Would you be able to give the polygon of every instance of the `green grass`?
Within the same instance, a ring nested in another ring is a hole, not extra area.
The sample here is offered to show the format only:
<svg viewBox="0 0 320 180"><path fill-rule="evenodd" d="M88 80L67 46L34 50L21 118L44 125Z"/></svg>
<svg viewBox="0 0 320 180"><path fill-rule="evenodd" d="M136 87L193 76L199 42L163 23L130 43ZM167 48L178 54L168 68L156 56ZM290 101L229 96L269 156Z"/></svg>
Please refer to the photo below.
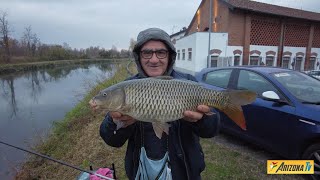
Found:
<svg viewBox="0 0 320 180"><path fill-rule="evenodd" d="M286 180L299 179L303 179L299 176L291 175L266 175L266 162L262 162L252 157L240 152L225 147L221 145L216 143L211 139L201 139L201 143L205 156L206 168L202 175L202 179L217 179L222 180L237 179L250 180L273 179L282 179Z"/></svg>
<svg viewBox="0 0 320 180"><path fill-rule="evenodd" d="M106 146L99 136L99 126L103 119L105 112L95 113L92 112L88 104L89 100L101 90L113 84L124 80L128 76L125 63L118 65L118 70L113 78L107 80L101 83L91 90L88 94L74 109L67 113L64 120L55 123L50 136L42 143L38 145L35 149L37 151L55 158L77 166L83 166L88 165L90 161L96 167L110 166L112 162L119 161L117 162L122 162L122 160L117 160L110 156L114 151L121 152L121 151ZM79 172L64 166L36 157L32 156L27 163L25 163L20 174L18 174L17 179L65 179L74 178ZM106 160L109 156L113 160ZM111 163L106 163L108 161Z"/></svg>

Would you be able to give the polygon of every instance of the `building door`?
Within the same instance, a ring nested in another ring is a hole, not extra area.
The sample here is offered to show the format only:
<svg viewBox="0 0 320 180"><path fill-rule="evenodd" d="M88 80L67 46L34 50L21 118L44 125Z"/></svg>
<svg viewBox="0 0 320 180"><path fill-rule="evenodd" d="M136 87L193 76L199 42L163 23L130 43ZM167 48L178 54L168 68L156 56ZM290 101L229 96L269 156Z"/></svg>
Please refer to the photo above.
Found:
<svg viewBox="0 0 320 180"><path fill-rule="evenodd" d="M211 66L209 67L217 67L218 63L218 56L211 56Z"/></svg>
<svg viewBox="0 0 320 180"><path fill-rule="evenodd" d="M239 66L240 64L240 56L234 56L234 66Z"/></svg>
<svg viewBox="0 0 320 180"><path fill-rule="evenodd" d="M266 66L273 66L274 62L274 56L267 56L266 59Z"/></svg>
<svg viewBox="0 0 320 180"><path fill-rule="evenodd" d="M282 60L282 68L289 69L289 67L290 57L283 57Z"/></svg>
<svg viewBox="0 0 320 180"><path fill-rule="evenodd" d="M260 57L258 56L250 56L250 63L248 64L253 65L260 65Z"/></svg>
<svg viewBox="0 0 320 180"><path fill-rule="evenodd" d="M309 63L309 67L308 70L315 70L315 66L316 58L314 57L310 57Z"/></svg>
<svg viewBox="0 0 320 180"><path fill-rule="evenodd" d="M302 67L302 57L296 57L294 65L294 70L301 71Z"/></svg>

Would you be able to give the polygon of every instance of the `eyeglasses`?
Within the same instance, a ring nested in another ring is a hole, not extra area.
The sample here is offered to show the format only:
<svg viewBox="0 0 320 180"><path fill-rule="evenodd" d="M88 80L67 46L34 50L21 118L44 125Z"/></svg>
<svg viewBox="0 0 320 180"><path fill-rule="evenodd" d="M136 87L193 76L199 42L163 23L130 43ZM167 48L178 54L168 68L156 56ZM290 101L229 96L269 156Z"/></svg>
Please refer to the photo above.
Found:
<svg viewBox="0 0 320 180"><path fill-rule="evenodd" d="M151 59L154 53L155 53L157 58L162 59L166 58L168 54L168 51L164 49L157 50L153 51L154 50L150 50L146 49L148 50L142 50L140 53L142 57L142 58L147 59Z"/></svg>

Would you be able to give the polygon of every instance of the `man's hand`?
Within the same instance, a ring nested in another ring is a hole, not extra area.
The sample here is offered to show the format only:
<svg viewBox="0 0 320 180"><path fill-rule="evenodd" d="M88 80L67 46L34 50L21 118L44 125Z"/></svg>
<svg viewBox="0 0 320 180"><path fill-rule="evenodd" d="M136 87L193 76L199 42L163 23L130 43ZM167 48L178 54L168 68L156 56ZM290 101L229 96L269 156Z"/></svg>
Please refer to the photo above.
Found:
<svg viewBox="0 0 320 180"><path fill-rule="evenodd" d="M201 118L202 120L203 115L206 114L212 114L212 112L211 112L209 107L205 105L199 105L196 112L194 111L186 111L182 114L184 114L184 118L183 119L190 122L196 122L200 120Z"/></svg>
<svg viewBox="0 0 320 180"><path fill-rule="evenodd" d="M123 122L123 126L120 128L124 128L136 122L137 121L133 118L129 116L125 115L124 115L118 112L110 112L110 115L115 123L117 124L120 120L122 124Z"/></svg>

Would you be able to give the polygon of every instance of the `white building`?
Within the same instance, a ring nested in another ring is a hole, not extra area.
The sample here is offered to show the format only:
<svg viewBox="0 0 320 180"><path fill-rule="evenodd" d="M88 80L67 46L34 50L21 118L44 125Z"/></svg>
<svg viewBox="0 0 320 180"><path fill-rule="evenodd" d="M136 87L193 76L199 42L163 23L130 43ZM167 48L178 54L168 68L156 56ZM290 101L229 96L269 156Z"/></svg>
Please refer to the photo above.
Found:
<svg viewBox="0 0 320 180"><path fill-rule="evenodd" d="M175 39L174 43L178 54L176 60L175 69L192 74L206 67L220 67L242 65L255 65L274 66L297 70L301 71L319 69L320 59L320 13L311 12L246 0L212 0L212 16L210 50L209 49L209 7L209 0L202 0L201 3L185 33L184 37L179 36L180 39Z"/></svg>

